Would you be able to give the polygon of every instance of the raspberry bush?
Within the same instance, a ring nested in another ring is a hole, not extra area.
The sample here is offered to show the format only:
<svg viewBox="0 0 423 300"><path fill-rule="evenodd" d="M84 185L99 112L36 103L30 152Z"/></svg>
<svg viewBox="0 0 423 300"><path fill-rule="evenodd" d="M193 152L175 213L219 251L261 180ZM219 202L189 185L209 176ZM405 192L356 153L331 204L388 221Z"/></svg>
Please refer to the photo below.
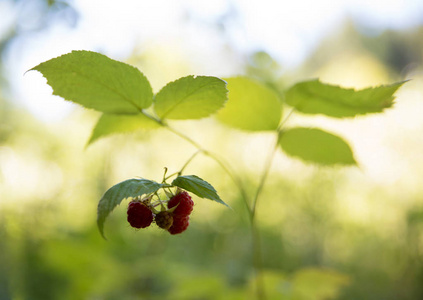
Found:
<svg viewBox="0 0 423 300"><path fill-rule="evenodd" d="M101 198L98 205L97 222L100 233L104 238L104 223L109 214L124 200L132 200L128 207L128 221L134 228L147 228L154 220L158 227L168 231L172 235L182 233L188 228L190 215L193 209L193 201L188 193L226 205L219 196L213 186L196 175L182 175L185 168L198 154L207 156L215 161L231 178L244 202L251 226L253 267L256 275L256 294L259 299L265 299L261 276L261 255L258 226L256 220L256 208L271 167L275 153L279 150L292 157L311 163L323 166L341 165L346 166L357 165L353 152L347 141L337 135L321 129L297 126L287 127L288 120L297 112L307 115L322 115L329 118L350 118L356 116L382 112L393 105L395 93L405 81L358 90L349 89L315 80L308 80L295 84L284 91L275 90L264 84L253 79L244 77L219 78L208 76L187 76L169 83L155 95L147 78L137 68L111 59L98 53L87 51L72 51L72 52L42 63L32 69L42 73L55 94L86 107L103 113L94 127L88 144L112 134L129 132L141 129L164 128L198 149L185 163L179 172L163 178L162 182L145 179L129 179L112 186ZM255 193L248 193L243 181L220 156L205 149L195 141L169 124L169 120L193 120L208 117L214 114L217 120L230 127L251 132L268 132L274 135L274 146L258 176L258 183ZM173 177L172 183L166 182Z"/></svg>

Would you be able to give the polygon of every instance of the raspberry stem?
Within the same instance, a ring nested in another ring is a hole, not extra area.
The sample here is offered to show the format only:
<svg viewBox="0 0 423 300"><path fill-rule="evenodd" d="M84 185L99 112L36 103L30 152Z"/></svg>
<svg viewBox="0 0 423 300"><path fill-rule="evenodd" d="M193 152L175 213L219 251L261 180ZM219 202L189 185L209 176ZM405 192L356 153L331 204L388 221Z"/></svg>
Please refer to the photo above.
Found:
<svg viewBox="0 0 423 300"><path fill-rule="evenodd" d="M265 163L254 198L250 201L242 181L222 158L220 158L215 154L205 149L191 138L171 127L163 121L147 114L143 111L142 113L176 135L183 139L195 147L197 150L185 163L179 172L170 175L165 177L167 169L166 169L163 181L165 185L165 181L171 177L177 175L181 175L184 170L193 159L200 153L202 153L212 159L226 172L237 187L244 201L243 201L249 216L251 228L253 255L253 265L255 272L256 293L257 299L261 300L266 299L264 284L262 277L262 256L259 229L257 225L255 217L257 208L258 199L259 199L271 168L274 157L278 148L279 140L281 136L282 128L291 116L295 109L293 108L279 125L276 131L277 137L275 140L275 144L271 151L267 157Z"/></svg>

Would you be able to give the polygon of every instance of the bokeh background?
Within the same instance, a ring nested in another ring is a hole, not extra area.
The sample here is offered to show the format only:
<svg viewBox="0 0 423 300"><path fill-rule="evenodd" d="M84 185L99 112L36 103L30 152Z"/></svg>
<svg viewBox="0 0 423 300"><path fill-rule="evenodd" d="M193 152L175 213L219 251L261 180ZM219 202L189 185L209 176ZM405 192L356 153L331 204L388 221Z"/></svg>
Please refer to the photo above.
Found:
<svg viewBox="0 0 423 300"><path fill-rule="evenodd" d="M395 106L384 113L342 120L294 115L287 125L306 124L319 126L341 135L352 145L359 168L319 168L278 153L258 207L267 288L269 299L423 299L423 21L423 2L418 0L360 1L311 0L281 1L196 1L0 0L0 299L249 299L251 288L251 241L247 216L237 190L225 173L210 159L198 156L185 172L196 174L212 183L233 210L198 198L189 230L180 236L171 236L157 229L134 230L125 222L125 205L118 206L106 223L107 242L100 237L96 227L96 205L105 191L118 182L138 176L161 181L164 166L176 172L195 151L190 145L167 132L159 130L110 137L84 148L99 114L82 108L51 95L51 89L38 72L25 72L41 62L68 52L82 49L96 51L136 66L149 78L155 93L168 82L189 74L220 76L246 75L259 79L281 93L295 82L318 77L329 83L358 88L410 79L398 92ZM172 124L206 147L219 153L228 161L253 193L273 139L269 134L247 133L226 128L210 118L199 121L180 121Z"/></svg>

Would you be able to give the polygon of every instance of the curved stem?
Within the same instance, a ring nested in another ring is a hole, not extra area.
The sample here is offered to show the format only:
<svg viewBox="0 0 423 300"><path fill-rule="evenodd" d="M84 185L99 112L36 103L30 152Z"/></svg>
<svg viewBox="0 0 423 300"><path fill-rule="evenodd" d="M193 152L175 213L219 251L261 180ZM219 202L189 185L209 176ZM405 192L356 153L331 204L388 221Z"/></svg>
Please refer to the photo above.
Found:
<svg viewBox="0 0 423 300"><path fill-rule="evenodd" d="M164 127L173 133L177 135L195 147L199 151L195 155L200 152L214 160L229 176L238 188L241 195L243 199L244 204L248 212L249 218L251 222L253 216L251 208L249 204L248 197L247 193L244 188L241 179L237 176L236 176L234 171L229 168L227 163L223 162L223 160L217 156L217 154L211 152L203 148L196 142L184 134L169 126L167 124L161 123L163 127Z"/></svg>
<svg viewBox="0 0 423 300"><path fill-rule="evenodd" d="M179 177L183 172L184 170L188 165L201 151L202 150L197 150L185 163L177 174L178 174Z"/></svg>
<svg viewBox="0 0 423 300"><path fill-rule="evenodd" d="M254 218L257 204L258 200L263 188L266 181L275 155L278 148L282 129L285 124L291 116L292 114L295 110L295 108L292 108L291 110L280 124L277 129L276 131L277 137L272 150L266 160L264 169L263 170L255 196L252 203L252 210L253 220Z"/></svg>
<svg viewBox="0 0 423 300"><path fill-rule="evenodd" d="M253 221L253 217L252 210L249 204L248 198L249 198L246 191L243 186L241 179L237 176L236 176L234 171L230 170L228 164L225 164L221 158L220 158L215 154L211 152L203 150L203 153L211 158L220 165L223 170L227 173L238 188L241 195L244 201L243 202L246 207L249 217L251 224Z"/></svg>
<svg viewBox="0 0 423 300"><path fill-rule="evenodd" d="M188 142L200 151L204 152L203 148L196 142L184 134L171 127L168 125L161 122L160 124L168 130L177 135L183 139Z"/></svg>
<svg viewBox="0 0 423 300"><path fill-rule="evenodd" d="M253 220L255 216L258 199L261 193L269 173L274 157L278 147L279 137L279 133L271 153L270 154L267 158L266 160L264 169L262 174L260 180L255 196L252 203L252 210Z"/></svg>
<svg viewBox="0 0 423 300"><path fill-rule="evenodd" d="M265 165L256 192L255 196L252 203L250 212L251 214L251 225L253 249L253 255L255 274L255 279L256 291L257 299L266 299L266 296L264 282L262 276L262 272L263 266L262 259L261 242L259 230L256 223L256 218L255 218L258 200L260 196L269 173L275 155L278 148L279 143L281 135L281 131L283 126L287 121L290 117L294 111L294 109L292 109L278 127L276 131L277 137L272 150L266 159Z"/></svg>
<svg viewBox="0 0 423 300"><path fill-rule="evenodd" d="M189 137L166 124L161 120L142 112L145 115L195 147L198 151L192 155L177 174L180 175L185 168L193 159L200 152L208 156L220 165L220 166L229 176L238 188L242 197L247 210L251 226L251 230L253 251L253 264L255 272L255 280L257 299L261 300L266 299L265 289L262 274L262 257L260 236L255 217L258 200L261 194L268 176L276 152L278 147L281 135L280 134L283 126L290 117L294 111L294 109L292 109L278 127L276 131L277 137L273 148L269 155L267 156L264 168L254 198L250 205L248 200L248 196L240 178L234 173L224 161L215 154L202 148L201 145L196 142ZM175 173L165 178L167 179Z"/></svg>

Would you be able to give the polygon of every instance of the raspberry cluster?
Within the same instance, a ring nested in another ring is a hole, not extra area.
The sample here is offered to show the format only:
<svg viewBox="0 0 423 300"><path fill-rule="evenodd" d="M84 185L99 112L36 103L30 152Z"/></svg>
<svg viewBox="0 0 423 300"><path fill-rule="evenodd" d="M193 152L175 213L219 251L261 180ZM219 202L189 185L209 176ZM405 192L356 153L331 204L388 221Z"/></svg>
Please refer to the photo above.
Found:
<svg viewBox="0 0 423 300"><path fill-rule="evenodd" d="M163 206L163 202L159 202L162 206L162 211L159 212L155 211L154 206L149 200L147 201L134 200L129 203L127 213L127 220L133 228L144 228L149 227L154 220L158 227L166 230L172 235L184 232L189 227L189 217L193 209L194 203L192 200L190 195L185 191L179 191L170 198L167 204L167 208Z"/></svg>

